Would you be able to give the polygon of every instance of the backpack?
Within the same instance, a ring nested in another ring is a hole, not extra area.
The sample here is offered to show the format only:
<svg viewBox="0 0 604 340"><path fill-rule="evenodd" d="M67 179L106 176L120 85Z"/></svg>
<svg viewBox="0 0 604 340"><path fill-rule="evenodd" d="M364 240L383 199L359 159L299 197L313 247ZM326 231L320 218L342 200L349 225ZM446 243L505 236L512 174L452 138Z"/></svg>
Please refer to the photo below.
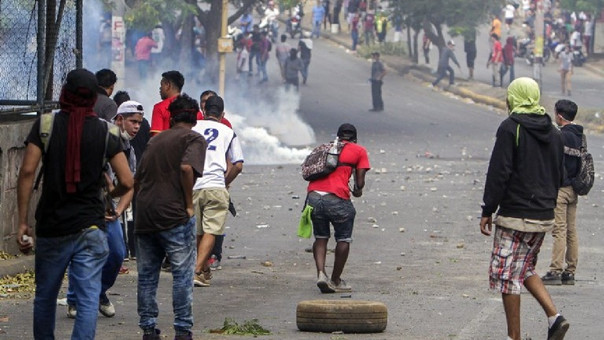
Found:
<svg viewBox="0 0 604 340"><path fill-rule="evenodd" d="M42 150L44 157L47 153L50 141L52 134L56 112L51 113L43 114L40 117L39 135L44 148ZM105 138L105 147L104 156L106 153L110 134L117 136L119 136L119 128L115 125L111 124L103 119L99 119L107 125L107 132ZM33 189L37 190L43 175L44 169L44 162L36 179L35 184ZM103 159L103 168L105 168L109 160L105 157Z"/></svg>
<svg viewBox="0 0 604 340"><path fill-rule="evenodd" d="M339 156L346 143L336 142L331 142L329 143L322 144L314 148L306 158L302 164L302 176L304 180L311 181L325 177L331 173L334 172L337 167L343 165L349 166L354 168L354 164L344 163L339 163ZM330 153L330 150L334 147L334 143L337 143L336 150L337 153Z"/></svg>
<svg viewBox="0 0 604 340"><path fill-rule="evenodd" d="M594 164L592 155L587 151L586 138L584 134L582 136L582 144L579 149L564 147L564 154L580 158L580 166L576 177L571 180L571 184L575 192L579 195L587 195L593 186L594 182Z"/></svg>

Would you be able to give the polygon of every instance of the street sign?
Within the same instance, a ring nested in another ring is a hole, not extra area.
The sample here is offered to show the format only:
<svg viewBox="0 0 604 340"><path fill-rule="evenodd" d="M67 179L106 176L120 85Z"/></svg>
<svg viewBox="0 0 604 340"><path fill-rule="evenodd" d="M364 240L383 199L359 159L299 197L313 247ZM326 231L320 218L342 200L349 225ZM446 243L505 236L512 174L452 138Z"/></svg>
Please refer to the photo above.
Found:
<svg viewBox="0 0 604 340"><path fill-rule="evenodd" d="M218 41L218 52L221 53L228 53L233 52L233 40L230 38L219 38Z"/></svg>

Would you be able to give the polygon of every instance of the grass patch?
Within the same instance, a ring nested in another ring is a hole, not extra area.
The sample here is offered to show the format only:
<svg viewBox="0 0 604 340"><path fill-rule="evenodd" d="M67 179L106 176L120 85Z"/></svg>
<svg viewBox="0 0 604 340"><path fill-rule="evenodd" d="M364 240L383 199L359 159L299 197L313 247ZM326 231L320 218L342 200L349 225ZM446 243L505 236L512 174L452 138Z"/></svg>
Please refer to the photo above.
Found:
<svg viewBox="0 0 604 340"><path fill-rule="evenodd" d="M255 336L262 335L269 335L272 333L263 327L259 324L257 319L248 320L243 322L243 324L239 324L234 320L226 317L222 328L218 329L210 330L210 333L218 334L231 335L251 335Z"/></svg>
<svg viewBox="0 0 604 340"><path fill-rule="evenodd" d="M361 44L357 47L357 54L365 58L370 58L373 52L378 52L382 55L403 56L408 56L406 43L400 42L395 43L393 42L385 42L380 44L377 43L369 46Z"/></svg>
<svg viewBox="0 0 604 340"><path fill-rule="evenodd" d="M16 258L16 257L10 254L3 251L0 251L0 260L7 260Z"/></svg>

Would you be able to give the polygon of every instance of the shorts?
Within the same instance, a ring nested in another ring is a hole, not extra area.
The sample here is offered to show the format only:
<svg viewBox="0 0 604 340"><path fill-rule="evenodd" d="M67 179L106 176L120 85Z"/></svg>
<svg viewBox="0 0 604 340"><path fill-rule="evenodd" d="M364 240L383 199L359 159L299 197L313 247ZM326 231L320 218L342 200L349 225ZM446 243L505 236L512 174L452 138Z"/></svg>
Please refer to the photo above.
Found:
<svg viewBox="0 0 604 340"><path fill-rule="evenodd" d="M314 208L311 215L315 239L329 239L331 235L330 230L330 222L333 226L334 230L334 237L337 242L352 242L352 233L356 211L351 201L340 198L333 194L321 195L315 192L308 193L308 204Z"/></svg>
<svg viewBox="0 0 604 340"><path fill-rule="evenodd" d="M507 25L511 25L513 24L513 20L515 19L512 18L507 18L506 17L505 22Z"/></svg>
<svg viewBox="0 0 604 340"><path fill-rule="evenodd" d="M521 286L526 279L535 274L535 268L539 251L545 235L545 232L523 232L514 230L499 226L496 226L494 236L492 256L489 270L490 284L490 289L496 289L502 293L509 294L519 295L521 291Z"/></svg>
<svg viewBox="0 0 604 340"><path fill-rule="evenodd" d="M476 56L477 56L477 53L473 51L474 52L467 52L466 55L466 63L468 68L474 68Z"/></svg>
<svg viewBox="0 0 604 340"><path fill-rule="evenodd" d="M201 235L205 233L216 235L224 235L226 218L228 213L229 201L229 194L226 188L207 188L209 189L194 190L193 195L193 202L197 223L197 235Z"/></svg>

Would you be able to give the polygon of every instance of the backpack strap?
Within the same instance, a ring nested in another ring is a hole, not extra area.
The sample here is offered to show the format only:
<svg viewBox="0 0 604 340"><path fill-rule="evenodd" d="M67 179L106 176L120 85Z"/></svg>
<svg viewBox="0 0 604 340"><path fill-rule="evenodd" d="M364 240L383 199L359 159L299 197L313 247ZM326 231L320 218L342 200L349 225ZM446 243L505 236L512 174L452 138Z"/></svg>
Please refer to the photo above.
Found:
<svg viewBox="0 0 604 340"><path fill-rule="evenodd" d="M46 155L48 150L50 139L51 138L54 124L55 113L51 112L52 113L41 114L40 117L39 136L42 143L42 147L43 157ZM36 178L35 185L34 183L33 191L37 191L39 187L44 172L45 166L45 162L43 161L39 172Z"/></svg>
<svg viewBox="0 0 604 340"><path fill-rule="evenodd" d="M356 164L351 163L341 162L338 161L337 167L338 166L348 166L354 169L355 167L356 169ZM348 143L341 143L343 144L339 154L340 156L344 148ZM339 160L339 155L338 158Z"/></svg>

